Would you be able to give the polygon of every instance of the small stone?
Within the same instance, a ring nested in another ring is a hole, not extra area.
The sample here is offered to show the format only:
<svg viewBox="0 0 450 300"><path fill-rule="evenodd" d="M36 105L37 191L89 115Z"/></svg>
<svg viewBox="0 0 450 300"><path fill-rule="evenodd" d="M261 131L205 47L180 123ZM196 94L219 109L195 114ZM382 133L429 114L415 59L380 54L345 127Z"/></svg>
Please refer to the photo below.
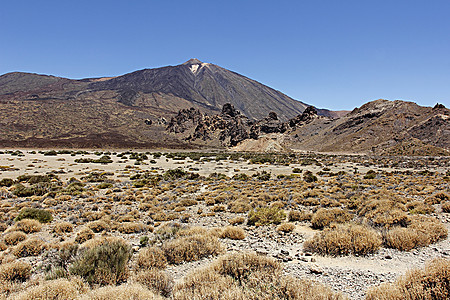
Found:
<svg viewBox="0 0 450 300"><path fill-rule="evenodd" d="M392 256L388 255L387 256L386 254L385 259L392 259Z"/></svg>
<svg viewBox="0 0 450 300"><path fill-rule="evenodd" d="M316 262L316 260L313 256L310 261L312 262Z"/></svg>
<svg viewBox="0 0 450 300"><path fill-rule="evenodd" d="M281 254L285 255L289 255L290 254L289 251L283 249L279 252L281 252Z"/></svg>
<svg viewBox="0 0 450 300"><path fill-rule="evenodd" d="M305 252L304 255L307 256L312 256L312 254L308 252Z"/></svg>
<svg viewBox="0 0 450 300"><path fill-rule="evenodd" d="M315 274L322 274L323 272L323 270L318 266L314 265L315 266L311 266L309 269L310 273Z"/></svg>

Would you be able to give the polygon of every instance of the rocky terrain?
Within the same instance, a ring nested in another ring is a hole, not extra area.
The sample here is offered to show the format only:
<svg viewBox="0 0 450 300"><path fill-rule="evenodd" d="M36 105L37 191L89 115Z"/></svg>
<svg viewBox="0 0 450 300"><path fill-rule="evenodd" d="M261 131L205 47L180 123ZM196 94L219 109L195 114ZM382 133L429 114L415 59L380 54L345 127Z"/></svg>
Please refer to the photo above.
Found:
<svg viewBox="0 0 450 300"><path fill-rule="evenodd" d="M91 299L117 283L121 287L131 289L138 283L140 289L168 299L184 299L197 293L225 292L232 284L241 299L246 291L258 299L260 290L283 299L283 292L268 271L268 266L276 268L289 287L320 299L364 299L372 289L383 283L392 283L412 269L422 269L434 259L445 259L440 264L444 266L450 255L448 229L450 224L449 157L381 157L358 155L279 154L167 152L100 151L66 150L57 151L3 150L0 154L0 204L2 223L0 237L0 298L23 299L35 297L44 291L61 292L76 298ZM98 274L93 277L75 266L90 250L113 245L113 238L118 239L133 251L125 266L126 278L114 279ZM218 258L238 264L240 269L250 267L241 261L234 261L243 253L256 253L249 265L267 264L262 270L254 269L240 280L228 281L210 273ZM191 253L188 242L193 238L202 246ZM185 285L193 279L198 290L191 290ZM268 287L255 285L263 275ZM212 276L211 290L206 277L197 280L195 276ZM331 246L322 248L321 239L327 239ZM349 241L343 233L355 231ZM439 272L428 279L439 280ZM223 294L224 300L236 297ZM75 252L68 256L67 249ZM228 115L234 111L226 109Z"/></svg>

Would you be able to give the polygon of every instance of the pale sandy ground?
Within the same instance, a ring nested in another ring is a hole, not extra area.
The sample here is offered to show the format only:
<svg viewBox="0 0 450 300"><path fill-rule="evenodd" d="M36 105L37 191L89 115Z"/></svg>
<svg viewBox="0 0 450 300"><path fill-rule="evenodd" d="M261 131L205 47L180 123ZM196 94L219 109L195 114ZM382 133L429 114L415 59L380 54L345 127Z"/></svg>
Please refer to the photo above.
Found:
<svg viewBox="0 0 450 300"><path fill-rule="evenodd" d="M89 154L72 156L69 154L59 154L56 156L47 156L37 153L33 154L28 150L21 150L26 155L21 157L5 154L0 154L0 178L10 178L14 179L20 175L44 174L54 171L62 172L57 174L60 179L67 179L72 177L79 178L92 171L105 172L114 172L114 179L120 179L124 175L128 175L140 171L149 171L162 174L166 170L180 167L187 171L198 173L203 176L207 176L215 172L224 174L230 177L236 174L243 173L251 175L257 172L266 171L276 175L283 174L287 175L292 173L292 168L299 168L303 170L309 170L316 173L323 169L323 166L310 165L308 166L302 166L298 164L290 164L289 166L264 164L251 164L247 161L217 161L201 162L193 161L188 158L184 160L174 160L163 157L156 159L157 164L152 164L147 161L140 165L134 165L135 160L122 160L114 155L110 155L114 163L107 164L87 163L75 163L74 160L81 158L90 158L97 159L101 156L94 155L92 150ZM372 167L374 166L366 167L358 163L347 162L343 163L336 163L330 167L332 173L342 171L353 172L356 167L360 173L364 173L371 169L377 171L391 171L395 170L391 168ZM429 170L441 172L446 171L442 168L430 169ZM12 168L12 170L2 170L2 166L7 166ZM150 154L148 160L152 159ZM131 168L124 168L127 166L131 166Z"/></svg>

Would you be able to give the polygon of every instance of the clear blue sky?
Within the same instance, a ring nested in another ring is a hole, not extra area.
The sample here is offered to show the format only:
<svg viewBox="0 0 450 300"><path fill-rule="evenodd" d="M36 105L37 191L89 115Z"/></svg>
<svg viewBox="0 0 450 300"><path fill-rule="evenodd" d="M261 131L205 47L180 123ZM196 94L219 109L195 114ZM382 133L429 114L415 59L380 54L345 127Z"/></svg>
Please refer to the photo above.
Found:
<svg viewBox="0 0 450 300"><path fill-rule="evenodd" d="M75 78L80 78L119 75L139 69L181 64L193 57L230 69L283 92L293 98L320 107L332 109L351 109L368 101L381 98L412 100L422 105L431 106L438 102L450 107L450 0L417 1L373 0L245 1L198 1L192 0L148 1L80 0L76 1L16 0L2 2L0 9L0 74L15 71L21 71Z"/></svg>

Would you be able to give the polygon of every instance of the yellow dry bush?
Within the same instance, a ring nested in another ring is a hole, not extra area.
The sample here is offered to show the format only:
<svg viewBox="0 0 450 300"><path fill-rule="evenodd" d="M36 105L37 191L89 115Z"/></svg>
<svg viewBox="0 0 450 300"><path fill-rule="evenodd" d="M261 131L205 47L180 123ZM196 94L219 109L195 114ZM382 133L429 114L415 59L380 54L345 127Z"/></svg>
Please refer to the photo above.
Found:
<svg viewBox="0 0 450 300"><path fill-rule="evenodd" d="M224 239L225 238L236 240L240 240L244 239L246 235L244 230L242 228L235 226L226 226L221 232L219 236L219 237Z"/></svg>
<svg viewBox="0 0 450 300"><path fill-rule="evenodd" d="M193 271L186 276L183 281L175 285L173 294L173 298L177 300L198 299L237 299L241 300L248 299L290 299L297 300L304 299L322 300L346 299L342 295L335 293L321 285L304 280L300 280L289 276L282 275L282 269L280 264L273 259L268 257L244 252L246 253L233 253L223 256L205 268Z"/></svg>
<svg viewBox="0 0 450 300"><path fill-rule="evenodd" d="M388 228L394 226L401 226L405 227L410 223L410 219L406 213L406 208L403 202L385 199L375 199L373 200L369 200L363 203L358 210L358 214L368 219L375 226L385 227Z"/></svg>
<svg viewBox="0 0 450 300"><path fill-rule="evenodd" d="M42 229L42 225L41 224L38 220L32 219L23 219L19 221L12 227L12 230L21 231L25 232L26 233L31 233L38 232Z"/></svg>
<svg viewBox="0 0 450 300"><path fill-rule="evenodd" d="M90 229L95 233L98 233L104 231L108 231L110 228L110 226L106 221L102 220L95 220L97 221L93 221L86 224L86 226Z"/></svg>
<svg viewBox="0 0 450 300"><path fill-rule="evenodd" d="M165 297L169 297L171 296L174 283L174 280L165 272L161 270L157 269L147 269L149 270L142 271L136 274L135 281L145 286L152 291Z"/></svg>
<svg viewBox="0 0 450 300"><path fill-rule="evenodd" d="M235 213L243 213L247 212L251 209L251 205L248 202L248 200L235 200L237 201L230 202L228 205L229 211Z"/></svg>
<svg viewBox="0 0 450 300"><path fill-rule="evenodd" d="M346 211L342 209L338 208L332 208L328 209L322 208L315 213L314 213L311 219L312 228L321 229L328 226L332 223L344 223L349 221L353 219L353 215Z"/></svg>
<svg viewBox="0 0 450 300"><path fill-rule="evenodd" d="M229 223L232 225L242 224L244 223L246 219L244 217L238 216L236 217L235 217L229 220Z"/></svg>
<svg viewBox="0 0 450 300"><path fill-rule="evenodd" d="M318 253L324 255L330 255L334 256L345 255L364 255L376 252L380 247L382 243L381 236L374 230L362 225L353 224L335 224L319 233L316 234L312 239L305 241L303 250Z"/></svg>
<svg viewBox="0 0 450 300"><path fill-rule="evenodd" d="M396 300L435 299L450 299L450 293L449 277L450 271L450 260L441 258L439 259L435 259L427 264L424 270L417 269L409 271L405 275L401 277L393 284L386 283L368 290L366 297L367 300Z"/></svg>
<svg viewBox="0 0 450 300"><path fill-rule="evenodd" d="M60 222L58 223L57 223L53 226L53 230L52 231L57 234L60 235L65 233L69 233L73 231L73 226L71 223L67 222Z"/></svg>
<svg viewBox="0 0 450 300"><path fill-rule="evenodd" d="M185 237L181 237L167 242L163 244L162 249L165 253L167 259L170 264L178 264L185 262L195 261L208 256L221 254L224 250L223 247L216 237L209 234L196 234L189 236Z"/></svg>
<svg viewBox="0 0 450 300"><path fill-rule="evenodd" d="M31 275L31 270L32 268L30 264L24 262L18 261L12 261L14 262L5 263L0 265L0 282L3 281L10 281L23 282L27 280Z"/></svg>
<svg viewBox="0 0 450 300"><path fill-rule="evenodd" d="M292 223L283 223L279 225L278 226L276 230L282 232L286 233L291 232L295 229L295 225Z"/></svg>
<svg viewBox="0 0 450 300"><path fill-rule="evenodd" d="M385 239L385 243L387 247L395 248L405 252L415 248L427 246L447 237L448 232L444 224L435 218L423 216L417 216L412 219L411 224L405 228L401 228L397 227L390 230L386 233Z"/></svg>
<svg viewBox="0 0 450 300"><path fill-rule="evenodd" d="M450 201L448 201L442 204L442 211L445 213L450 213Z"/></svg>
<svg viewBox="0 0 450 300"><path fill-rule="evenodd" d="M7 233L6 233L3 238L3 242L4 241L6 245L16 245L20 242L25 240L27 236L26 235L24 232L20 231L12 231Z"/></svg>
<svg viewBox="0 0 450 300"><path fill-rule="evenodd" d="M78 299L81 293L85 292L88 290L87 288L81 279L74 277L69 279L63 278L52 280L47 281L37 286L31 287L20 293L16 296L12 298L15 300L26 300L30 299L43 300L65 300Z"/></svg>
<svg viewBox="0 0 450 300"><path fill-rule="evenodd" d="M87 228L86 228L81 231L77 233L77 235L75 239L75 242L81 244L88 240L93 239L95 235L93 231L91 229Z"/></svg>
<svg viewBox="0 0 450 300"><path fill-rule="evenodd" d="M20 257L36 256L41 254L46 247L46 246L45 242L40 239L36 238L31 239L20 242L17 246L16 245L12 252L15 256Z"/></svg>
<svg viewBox="0 0 450 300"><path fill-rule="evenodd" d="M434 212L435 211L434 207L430 205L420 201L414 201L406 204L406 207L411 214L430 214Z"/></svg>
<svg viewBox="0 0 450 300"><path fill-rule="evenodd" d="M288 221L293 222L297 221L301 222L306 221L310 221L312 217L313 214L311 212L303 211L297 211L293 210L289 212L288 217Z"/></svg>
<svg viewBox="0 0 450 300"><path fill-rule="evenodd" d="M80 300L112 300L110 299L119 300L131 300L129 299L138 300L156 300L163 299L161 296L157 295L148 289L144 286L140 284L125 284L117 286L107 286L103 287L93 290L86 294L81 297Z"/></svg>
<svg viewBox="0 0 450 300"><path fill-rule="evenodd" d="M119 226L118 231L125 234L139 233L144 231L146 230L146 226L145 225L141 223L129 222L125 222Z"/></svg>
<svg viewBox="0 0 450 300"><path fill-rule="evenodd" d="M140 268L148 269L152 268L163 269L167 266L167 260L165 256L163 251L160 248L156 247L147 247L139 251L137 263Z"/></svg>

